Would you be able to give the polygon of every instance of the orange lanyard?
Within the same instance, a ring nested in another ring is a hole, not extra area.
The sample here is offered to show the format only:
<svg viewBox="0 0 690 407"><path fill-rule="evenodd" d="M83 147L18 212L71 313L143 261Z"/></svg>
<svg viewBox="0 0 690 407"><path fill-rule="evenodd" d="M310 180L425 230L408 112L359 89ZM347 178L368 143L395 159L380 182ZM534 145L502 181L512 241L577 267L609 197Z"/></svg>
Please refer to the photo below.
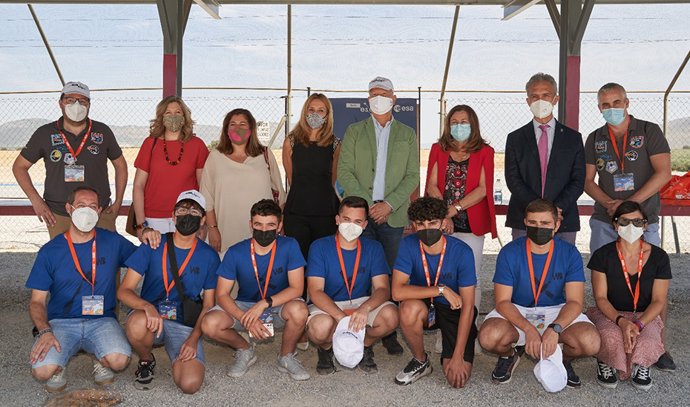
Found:
<svg viewBox="0 0 690 407"><path fill-rule="evenodd" d="M275 242L273 247L271 251L271 255L266 274L265 282L263 290L262 290L259 277L257 264L255 257L254 240L252 239L250 243L250 251L252 263L255 274L256 279L260 294L262 299L265 299L266 297L270 279L272 272L275 256L277 249L277 239Z"/></svg>
<svg viewBox="0 0 690 407"><path fill-rule="evenodd" d="M427 284L428 288L432 286L430 277L429 269L426 257L421 241L419 243L420 252L421 256ZM441 272L444 259L445 255L446 247L447 242L445 237L443 237L443 244L440 257L438 266L436 272L434 285L433 286L437 286ZM434 297L430 298L431 303L433 303Z"/></svg>
<svg viewBox="0 0 690 407"><path fill-rule="evenodd" d="M81 276L85 281L91 285L92 289L92 297L94 293L96 277L96 235L94 230L94 234L92 246L92 258L91 281L88 280L83 271L79 262L70 233L66 232L65 234L71 254L74 263L77 270Z"/></svg>
<svg viewBox="0 0 690 407"><path fill-rule="evenodd" d="M640 294L641 276L643 269L643 241L644 240L640 239L640 252L638 262L638 280L634 292L632 288L629 275L627 271L627 267L624 258L620 249L620 241L617 242L616 245L618 256L622 266L623 272L625 279L627 285L630 293L633 298L633 313L636 314L637 306Z"/></svg>
<svg viewBox="0 0 690 407"><path fill-rule="evenodd" d="M357 245L357 251L351 283L347 279L346 269L343 258L340 244L338 235L336 234L335 241L336 239L336 247L341 270L346 287L351 302L352 299L352 293L356 280L360 262L361 250L361 242L362 241L358 240Z"/></svg>
<svg viewBox="0 0 690 407"><path fill-rule="evenodd" d="M162 259L162 270L164 287L166 291L166 301L169 296L171 290L175 284L174 280L170 282L170 285L168 285L167 260L167 245L164 245ZM197 243L197 239L194 239L192 246L183 263L179 270L178 275L181 279L182 274L189 262L195 250Z"/></svg>
<svg viewBox="0 0 690 407"><path fill-rule="evenodd" d="M612 131L610 127L608 127L608 130L612 146L617 157L620 163L621 169L621 173L624 173L624 165L625 159L624 161L626 151L628 135L628 130L626 129L623 140L623 147L622 156L619 152L616 140Z"/></svg>
<svg viewBox="0 0 690 407"><path fill-rule="evenodd" d="M81 153L91 132L92 126L92 122L89 118L89 124L86 132L81 143L76 152L73 149L71 145L57 123L56 124L58 131L62 138L70 153L73 157L76 163L77 156Z"/></svg>
<svg viewBox="0 0 690 407"><path fill-rule="evenodd" d="M533 294L534 298L534 307L537 307L538 299L541 293L546 277L548 273L550 264L554 250L554 242L552 239L546 262L542 271L541 277L538 289L538 291L536 287L536 283L534 275L534 269L532 260L531 245L530 241L528 238L526 241L526 250L528 262L528 266L530 275L530 281Z"/></svg>

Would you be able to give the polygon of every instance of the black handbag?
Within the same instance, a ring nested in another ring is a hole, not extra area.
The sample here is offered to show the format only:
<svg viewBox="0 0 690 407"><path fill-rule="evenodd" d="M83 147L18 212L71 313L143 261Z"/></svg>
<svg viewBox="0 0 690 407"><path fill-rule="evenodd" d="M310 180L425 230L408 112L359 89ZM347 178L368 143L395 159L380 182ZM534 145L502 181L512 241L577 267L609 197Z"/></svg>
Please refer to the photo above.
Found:
<svg viewBox="0 0 690 407"><path fill-rule="evenodd" d="M190 298L184 294L184 286L178 274L178 267L174 250L173 233L167 233L167 241L168 257L173 278L179 295L182 301L182 309L184 318L183 323L186 326L194 328L199 317L203 309L203 302L199 297L195 298Z"/></svg>

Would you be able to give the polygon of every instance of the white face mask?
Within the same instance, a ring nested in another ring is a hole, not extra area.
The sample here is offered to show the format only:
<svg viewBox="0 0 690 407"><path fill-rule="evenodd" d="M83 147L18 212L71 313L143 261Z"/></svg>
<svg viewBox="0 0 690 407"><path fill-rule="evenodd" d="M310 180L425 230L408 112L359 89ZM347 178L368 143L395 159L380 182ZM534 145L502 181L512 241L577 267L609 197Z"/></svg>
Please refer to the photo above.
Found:
<svg viewBox="0 0 690 407"><path fill-rule="evenodd" d="M552 103L548 101L540 99L534 102L530 105L530 109L534 116L535 117L541 119L545 118L552 114L554 107Z"/></svg>
<svg viewBox="0 0 690 407"><path fill-rule="evenodd" d="M97 212L91 208L87 207L83 207L74 209L71 215L72 221L76 228L82 232L87 233L93 230L98 222L99 216Z"/></svg>
<svg viewBox="0 0 690 407"><path fill-rule="evenodd" d="M369 106L371 112L379 115L383 115L389 112L393 107L393 99L383 96L375 96L369 99Z"/></svg>
<svg viewBox="0 0 690 407"><path fill-rule="evenodd" d="M635 226L631 223L626 226L618 226L618 235L623 239L629 243L634 243L643 236L644 232L644 228Z"/></svg>
<svg viewBox="0 0 690 407"><path fill-rule="evenodd" d="M65 113L67 117L71 120L75 122L81 122L86 118L88 110L85 106L83 106L78 102L74 102L73 104L69 104L65 106Z"/></svg>
<svg viewBox="0 0 690 407"><path fill-rule="evenodd" d="M343 223L345 222L339 224L338 229L339 233L345 240L349 242L353 241L359 237L363 233L363 228L357 224L351 223Z"/></svg>

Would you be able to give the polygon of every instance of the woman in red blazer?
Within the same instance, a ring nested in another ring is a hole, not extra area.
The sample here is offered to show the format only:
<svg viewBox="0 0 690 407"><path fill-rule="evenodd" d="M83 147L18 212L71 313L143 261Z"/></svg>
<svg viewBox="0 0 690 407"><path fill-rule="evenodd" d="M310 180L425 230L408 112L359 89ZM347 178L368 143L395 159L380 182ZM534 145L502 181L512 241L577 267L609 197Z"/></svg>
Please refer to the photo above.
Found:
<svg viewBox="0 0 690 407"><path fill-rule="evenodd" d="M466 105L457 105L450 110L446 117L443 133L438 142L432 145L428 163L425 195L442 199L448 204L449 210L445 224L445 231L469 245L474 255L477 278L479 278L485 234L491 232L492 238L496 238L497 234L493 197L494 165L494 149L481 137L478 118L474 110ZM478 280L475 296L475 304L478 308L481 301L481 292Z"/></svg>

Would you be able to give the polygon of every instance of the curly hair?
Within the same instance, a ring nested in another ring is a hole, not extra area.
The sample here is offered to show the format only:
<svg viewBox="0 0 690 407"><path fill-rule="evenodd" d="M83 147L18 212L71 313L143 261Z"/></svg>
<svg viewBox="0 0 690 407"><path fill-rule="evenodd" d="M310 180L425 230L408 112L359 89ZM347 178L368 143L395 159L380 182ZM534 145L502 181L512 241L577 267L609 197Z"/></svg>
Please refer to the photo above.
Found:
<svg viewBox="0 0 690 407"><path fill-rule="evenodd" d="M193 126L194 122L191 116L191 111L184 101L179 96L168 96L159 102L156 108L156 118L150 121L150 137L157 138L165 135L165 128L163 124L163 118L166 110L171 103L177 103L180 105L183 115L185 121L181 130L180 141L187 141L193 137Z"/></svg>
<svg viewBox="0 0 690 407"><path fill-rule="evenodd" d="M429 197L420 197L411 203L410 207L408 209L408 218L413 222L419 222L435 220L444 220L448 211L448 205L441 199Z"/></svg>

